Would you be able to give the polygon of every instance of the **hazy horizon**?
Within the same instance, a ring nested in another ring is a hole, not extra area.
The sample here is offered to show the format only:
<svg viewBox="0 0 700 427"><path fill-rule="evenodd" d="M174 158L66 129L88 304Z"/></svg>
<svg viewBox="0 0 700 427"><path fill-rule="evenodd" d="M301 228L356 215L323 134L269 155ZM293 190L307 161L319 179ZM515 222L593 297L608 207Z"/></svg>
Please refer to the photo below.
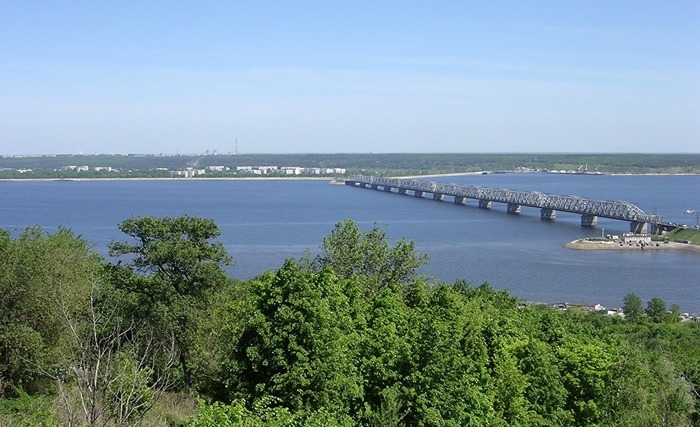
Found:
<svg viewBox="0 0 700 427"><path fill-rule="evenodd" d="M427 151L425 152L254 152L248 153L218 152L214 153L208 152L157 153L153 152L113 153L70 153L66 152L60 153L36 153L0 154L0 157L42 157L77 156L160 156L164 157L173 156L272 156L335 155L350 155L354 156L369 155L480 155L532 155L555 156L559 155L588 156L608 155L621 156L638 155L661 156L686 155L698 156L700 152L534 152L518 151L490 152L486 151L480 152L449 152Z"/></svg>

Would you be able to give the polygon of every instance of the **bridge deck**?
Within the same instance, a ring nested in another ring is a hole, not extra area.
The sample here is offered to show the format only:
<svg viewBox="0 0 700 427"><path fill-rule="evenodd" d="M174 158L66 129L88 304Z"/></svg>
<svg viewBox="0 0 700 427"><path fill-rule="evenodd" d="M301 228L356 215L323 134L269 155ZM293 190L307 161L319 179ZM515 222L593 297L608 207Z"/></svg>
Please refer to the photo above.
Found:
<svg viewBox="0 0 700 427"><path fill-rule="evenodd" d="M562 196L546 194L534 191L516 191L505 189L489 188L471 185L467 186L462 185L420 181L409 179L388 178L365 176L360 175L346 179L346 185L378 186L388 191L395 189L401 192L410 191L424 193L431 193L436 196L449 196L504 203L573 213L635 222L656 224L661 222L661 218L655 215L646 214L642 209L626 201L606 201L592 200L576 196L566 195Z"/></svg>

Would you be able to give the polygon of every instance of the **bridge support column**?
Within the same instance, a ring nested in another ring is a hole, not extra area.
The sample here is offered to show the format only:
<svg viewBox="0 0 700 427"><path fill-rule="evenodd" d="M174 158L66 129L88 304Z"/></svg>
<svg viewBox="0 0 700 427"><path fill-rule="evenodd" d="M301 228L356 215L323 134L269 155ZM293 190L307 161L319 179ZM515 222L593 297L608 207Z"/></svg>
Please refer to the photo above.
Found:
<svg viewBox="0 0 700 427"><path fill-rule="evenodd" d="M378 185L376 184L371 184L370 187L371 189L376 190L378 189Z"/></svg>
<svg viewBox="0 0 700 427"><path fill-rule="evenodd" d="M491 207L491 200L481 199L479 199L479 208L486 209L490 209Z"/></svg>
<svg viewBox="0 0 700 427"><path fill-rule="evenodd" d="M414 190L414 196L417 197L422 198L424 193L424 192L416 190Z"/></svg>
<svg viewBox="0 0 700 427"><path fill-rule="evenodd" d="M666 229L661 224L657 223L653 223L651 229L652 227L652 234L657 235L661 235L665 233Z"/></svg>
<svg viewBox="0 0 700 427"><path fill-rule="evenodd" d="M636 234L646 234L648 231L648 223L635 221L630 222L630 232Z"/></svg>
<svg viewBox="0 0 700 427"><path fill-rule="evenodd" d="M584 214L581 217L581 226L585 227L589 227L597 225L598 221L598 217L594 215Z"/></svg>
<svg viewBox="0 0 700 427"><path fill-rule="evenodd" d="M514 203L508 203L507 208L507 213L510 214L517 214L521 213L521 205Z"/></svg>
<svg viewBox="0 0 700 427"><path fill-rule="evenodd" d="M407 191L407 189L403 188L398 188L398 194L405 195L406 195Z"/></svg>
<svg viewBox="0 0 700 427"><path fill-rule="evenodd" d="M540 213L541 215L541 220L554 220L556 217L556 210L548 208L542 208Z"/></svg>
<svg viewBox="0 0 700 427"><path fill-rule="evenodd" d="M387 192L391 192L392 188L392 187L387 185L386 187L385 185L383 190Z"/></svg>
<svg viewBox="0 0 700 427"><path fill-rule="evenodd" d="M466 200L466 198L461 196L454 196L454 203L457 204L464 204Z"/></svg>
<svg viewBox="0 0 700 427"><path fill-rule="evenodd" d="M433 200L443 201L444 195L439 193L433 193Z"/></svg>

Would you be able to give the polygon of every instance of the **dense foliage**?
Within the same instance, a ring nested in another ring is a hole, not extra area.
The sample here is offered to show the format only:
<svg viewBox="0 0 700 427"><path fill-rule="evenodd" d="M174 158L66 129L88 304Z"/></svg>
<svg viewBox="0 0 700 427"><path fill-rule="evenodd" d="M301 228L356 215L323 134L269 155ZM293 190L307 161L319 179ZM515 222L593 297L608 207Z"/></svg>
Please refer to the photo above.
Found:
<svg viewBox="0 0 700 427"><path fill-rule="evenodd" d="M222 267L231 261L222 246L213 242L219 232L213 221L191 217L169 218L129 218L119 226L129 240L111 244L114 263L99 259L85 242L63 229L52 235L33 227L14 237L8 232L0 233L0 389L0 425L90 425L183 424L194 426L567 426L699 426L700 324L679 322L677 306L668 311L660 298L645 303L633 294L625 296L626 320L577 310L563 312L540 306L522 306L517 299L486 284L474 287L462 280L452 285L428 282L416 272L427 259L403 239L391 245L379 228L363 231L350 221L341 222L323 243L318 258L286 261L279 269L242 283L224 275ZM199 400L198 408L188 414L172 415L162 403L170 395Z"/></svg>

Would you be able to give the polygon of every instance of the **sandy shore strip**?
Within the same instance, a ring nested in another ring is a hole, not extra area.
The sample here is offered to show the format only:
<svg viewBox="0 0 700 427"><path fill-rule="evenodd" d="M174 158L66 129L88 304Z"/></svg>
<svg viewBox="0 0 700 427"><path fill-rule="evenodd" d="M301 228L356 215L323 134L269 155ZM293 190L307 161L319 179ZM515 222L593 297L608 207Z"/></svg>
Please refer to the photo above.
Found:
<svg viewBox="0 0 700 427"><path fill-rule="evenodd" d="M638 251L677 250L682 250L700 253L700 246L692 244L688 244L672 242L652 242L651 245L647 245L643 246L635 244L630 245L612 241L594 241L583 239L579 239L565 244L562 246L569 249L584 250L622 250L629 251L633 250Z"/></svg>
<svg viewBox="0 0 700 427"><path fill-rule="evenodd" d="M0 179L0 182L53 182L51 181L60 182L101 181L259 181L263 180L274 181L333 181L335 177L295 177L290 177L195 177L191 178L179 177L164 177L160 178L140 177L119 178L115 177L105 178L31 178L23 179L19 178L9 179Z"/></svg>

